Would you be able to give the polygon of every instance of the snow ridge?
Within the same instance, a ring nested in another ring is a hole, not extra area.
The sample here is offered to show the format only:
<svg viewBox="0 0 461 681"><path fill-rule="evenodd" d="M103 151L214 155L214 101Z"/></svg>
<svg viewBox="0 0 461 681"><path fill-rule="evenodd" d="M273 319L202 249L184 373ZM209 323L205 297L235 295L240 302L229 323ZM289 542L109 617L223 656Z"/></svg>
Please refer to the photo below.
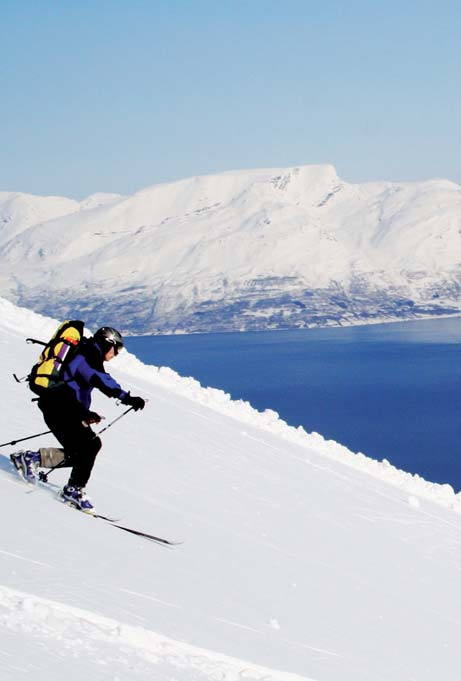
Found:
<svg viewBox="0 0 461 681"><path fill-rule="evenodd" d="M0 194L0 254L3 266L0 295L52 316L67 317L71 309L100 326L100 308L123 330L134 334L296 328L453 314L458 311L461 288L461 186L445 180L411 183L378 182L355 185L344 182L331 165L230 172L155 185L127 197L97 194L80 203L61 198Z"/></svg>
<svg viewBox="0 0 461 681"><path fill-rule="evenodd" d="M57 638L61 644L72 649L74 655L88 654L94 645L109 644L108 658L117 655L119 667L132 665L134 655L157 667L165 662L174 669L188 669L190 673L200 673L200 678L225 681L309 681L306 677L269 669L183 643L138 626L134 627L96 613L4 587L0 585L0 626L5 628L19 635L31 632L40 632L40 638ZM104 665L104 660L99 659L97 664Z"/></svg>
<svg viewBox="0 0 461 681"><path fill-rule="evenodd" d="M269 433L278 435L309 450L315 449L322 455L344 463L365 473L372 475L406 491L409 496L409 503L413 503L412 495L418 495L461 513L461 492L456 493L451 485L434 483L427 481L419 475L400 470L386 460L378 461L370 458L361 452L355 453L336 441L326 439L320 434L315 432L309 433L301 426L296 427L288 425L274 410L268 409L261 412L254 408L249 402L242 400L233 400L230 394L222 390L210 387L206 388L201 386L200 382L192 377L183 377L171 368L146 365L129 352L125 351L119 356L117 367L131 377L149 381L190 400L233 418L243 424L255 426ZM50 337L59 323L31 311L19 308L8 301L0 297L0 317L4 319L7 326L15 329L22 328L25 336L34 333L44 338Z"/></svg>
<svg viewBox="0 0 461 681"><path fill-rule="evenodd" d="M413 503L412 494L418 495L461 513L461 493L456 493L451 485L434 483L427 481L417 474L412 474L398 469L387 460L379 461L370 458L361 452L355 453L334 440L326 440L322 435L315 432L307 433L302 426L296 427L288 425L274 410L268 409L261 412L251 406L249 402L242 400L233 400L231 395L219 389L202 387L199 381L191 377L183 377L169 367L146 366L133 355L127 353L121 358L120 365L125 371L134 377L147 377L154 382L196 402L207 406L220 413L228 415L242 423L255 426L267 432L279 435L288 441L298 444L310 450L314 449L321 454L351 466L365 473L370 474L406 491L409 496L409 503Z"/></svg>

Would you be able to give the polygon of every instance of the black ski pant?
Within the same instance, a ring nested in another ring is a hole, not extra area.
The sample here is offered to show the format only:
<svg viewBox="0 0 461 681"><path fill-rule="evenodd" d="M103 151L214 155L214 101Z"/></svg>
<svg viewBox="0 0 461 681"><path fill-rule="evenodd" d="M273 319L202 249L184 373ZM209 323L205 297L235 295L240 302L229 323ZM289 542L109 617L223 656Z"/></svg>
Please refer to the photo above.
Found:
<svg viewBox="0 0 461 681"><path fill-rule="evenodd" d="M96 457L102 445L100 438L94 433L90 426L83 423L82 410L79 404L74 400L61 399L61 400L41 398L37 403L42 412L45 422L64 449L65 461L61 467L73 467L67 484L84 488L89 481Z"/></svg>

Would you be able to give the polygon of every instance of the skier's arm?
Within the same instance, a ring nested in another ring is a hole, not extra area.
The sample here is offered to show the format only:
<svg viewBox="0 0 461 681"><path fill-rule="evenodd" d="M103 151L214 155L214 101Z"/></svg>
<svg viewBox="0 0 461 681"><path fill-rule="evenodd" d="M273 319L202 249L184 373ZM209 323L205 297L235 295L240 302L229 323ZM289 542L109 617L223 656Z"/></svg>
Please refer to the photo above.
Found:
<svg viewBox="0 0 461 681"><path fill-rule="evenodd" d="M113 398L117 398L124 404L131 406L136 411L144 408L146 402L143 398L131 395L129 391L125 391L110 374L93 369L83 358L76 368L76 374L80 374L80 379L93 387L97 388L107 396Z"/></svg>
<svg viewBox="0 0 461 681"><path fill-rule="evenodd" d="M121 387L109 374L95 371L95 375L93 379L93 385L96 387L108 396L118 398L125 405L131 406L135 411L142 410L145 405L145 400L138 396L132 396L130 392L124 391Z"/></svg>
<svg viewBox="0 0 461 681"><path fill-rule="evenodd" d="M94 371L91 381L91 385L97 388L107 396L113 398L121 399L122 403L124 399L129 393L121 388L121 387L109 373Z"/></svg>
<svg viewBox="0 0 461 681"><path fill-rule="evenodd" d="M83 385L88 385L94 388L97 388L107 396L112 398L116 398L123 400L129 393L122 389L120 385L113 379L111 375L105 372L99 371L91 367L83 356L79 356L72 364L71 367L74 379L79 383Z"/></svg>

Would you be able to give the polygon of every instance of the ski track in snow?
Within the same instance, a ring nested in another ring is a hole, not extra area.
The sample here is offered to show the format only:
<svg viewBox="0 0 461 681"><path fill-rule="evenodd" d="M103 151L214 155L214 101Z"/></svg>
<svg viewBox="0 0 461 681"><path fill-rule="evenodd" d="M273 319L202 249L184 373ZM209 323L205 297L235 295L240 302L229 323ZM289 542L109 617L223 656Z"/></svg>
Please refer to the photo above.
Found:
<svg viewBox="0 0 461 681"><path fill-rule="evenodd" d="M19 560L27 562L32 564L41 566L42 567L50 568L53 567L49 564L44 563L22 556L0 549L0 554Z"/></svg>
<svg viewBox="0 0 461 681"><path fill-rule="evenodd" d="M140 593L132 590L126 589L121 589L121 591L141 598L146 599L165 606L177 609L181 609L181 606L177 604L165 601L159 598L155 598L150 595Z"/></svg>

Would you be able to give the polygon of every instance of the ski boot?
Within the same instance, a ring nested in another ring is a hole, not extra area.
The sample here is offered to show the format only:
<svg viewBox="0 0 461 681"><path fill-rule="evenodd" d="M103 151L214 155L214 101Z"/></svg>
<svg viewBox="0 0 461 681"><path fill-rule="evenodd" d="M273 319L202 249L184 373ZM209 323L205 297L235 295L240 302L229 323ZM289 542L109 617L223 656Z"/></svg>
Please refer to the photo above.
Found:
<svg viewBox="0 0 461 681"><path fill-rule="evenodd" d="M38 479L38 468L41 463L41 459L40 452L28 451L21 450L10 455L10 459L21 477L28 483L32 484L36 484Z"/></svg>
<svg viewBox="0 0 461 681"><path fill-rule="evenodd" d="M91 513L95 510L91 502L84 489L80 487L69 485L65 485L61 491L59 497L65 502L77 509L87 513Z"/></svg>

